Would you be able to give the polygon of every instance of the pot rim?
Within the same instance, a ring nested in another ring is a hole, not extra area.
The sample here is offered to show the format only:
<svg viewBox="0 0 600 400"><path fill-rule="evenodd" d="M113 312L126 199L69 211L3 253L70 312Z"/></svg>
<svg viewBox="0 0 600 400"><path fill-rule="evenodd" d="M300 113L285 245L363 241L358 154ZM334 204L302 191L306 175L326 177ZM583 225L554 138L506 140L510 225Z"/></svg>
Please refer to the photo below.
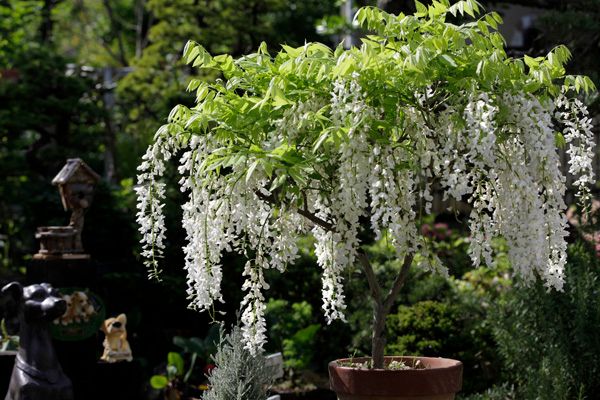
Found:
<svg viewBox="0 0 600 400"><path fill-rule="evenodd" d="M422 361L426 368L422 369L406 369L402 370L378 369L363 369L344 366L339 366L337 362L353 360L357 362L364 362L372 357L357 357L334 360L329 363L330 387L338 394L364 395L377 397L446 395L458 392L462 386L463 363L457 360L438 357L388 356L384 360L413 360L418 359Z"/></svg>
<svg viewBox="0 0 600 400"><path fill-rule="evenodd" d="M364 362L370 360L372 357L360 357L342 358L334 360L329 363L329 366L338 369L369 372L381 371L392 372L405 372L409 371L412 373L418 373L435 370L453 369L462 366L462 362L458 360L448 358L440 357L410 356L385 356L383 361L403 360L420 360L432 362L433 360L447 362L448 365L431 367L431 366L421 369L403 369L393 370L382 368L384 369L369 369L346 366L339 365L339 362Z"/></svg>

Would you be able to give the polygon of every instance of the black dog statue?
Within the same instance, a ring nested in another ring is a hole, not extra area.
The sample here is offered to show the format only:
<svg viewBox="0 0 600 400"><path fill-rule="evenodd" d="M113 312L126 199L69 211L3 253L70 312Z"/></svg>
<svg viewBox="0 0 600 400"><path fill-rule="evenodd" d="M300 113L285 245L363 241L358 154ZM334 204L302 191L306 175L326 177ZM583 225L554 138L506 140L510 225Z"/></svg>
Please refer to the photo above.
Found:
<svg viewBox="0 0 600 400"><path fill-rule="evenodd" d="M14 366L8 392L4 400L73 400L72 382L64 373L59 363L54 350L48 328L49 324L55 319L63 315L66 309L66 303L50 285L45 283L23 287L20 283L12 282L1 289L1 300L5 313L5 317L18 316L19 327L20 345Z"/></svg>

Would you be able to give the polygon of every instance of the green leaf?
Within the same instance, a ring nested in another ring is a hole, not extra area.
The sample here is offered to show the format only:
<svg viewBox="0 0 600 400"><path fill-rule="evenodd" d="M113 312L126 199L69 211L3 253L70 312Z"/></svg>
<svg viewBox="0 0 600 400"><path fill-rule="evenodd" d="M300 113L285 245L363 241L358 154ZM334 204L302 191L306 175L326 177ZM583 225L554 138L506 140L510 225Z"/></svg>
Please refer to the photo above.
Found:
<svg viewBox="0 0 600 400"><path fill-rule="evenodd" d="M259 164L259 160L255 160L250 166L247 171L245 180L247 184L248 183L254 171L258 165Z"/></svg>
<svg viewBox="0 0 600 400"><path fill-rule="evenodd" d="M477 23L478 29L483 33L481 34L488 35L489 33L489 26L483 21L482 20L478 20Z"/></svg>
<svg viewBox="0 0 600 400"><path fill-rule="evenodd" d="M428 13L427 7L424 4L417 0L415 0L415 4L417 12L416 11L415 16L419 17L423 17L427 15Z"/></svg>
<svg viewBox="0 0 600 400"><path fill-rule="evenodd" d="M183 58L186 63L189 63L199 54L200 50L198 47L199 46L196 42L192 41L188 41L185 46L184 49L183 54Z"/></svg>
<svg viewBox="0 0 600 400"><path fill-rule="evenodd" d="M235 72L237 69L232 56L227 54L226 54L215 56L213 60L218 64L219 64L220 70L224 72L226 77L231 74Z"/></svg>
<svg viewBox="0 0 600 400"><path fill-rule="evenodd" d="M361 27L364 26L367 16L365 7L361 8L360 8L355 15L354 20L355 22L356 20Z"/></svg>
<svg viewBox="0 0 600 400"><path fill-rule="evenodd" d="M353 58L346 53L346 54L340 57L335 67L334 66L333 74L336 76L344 76L349 74L354 71L355 63Z"/></svg>
<svg viewBox="0 0 600 400"><path fill-rule="evenodd" d="M532 69L535 69L539 67L541 59L540 57L534 58L531 57L527 55L524 55L524 61L527 66Z"/></svg>
<svg viewBox="0 0 600 400"><path fill-rule="evenodd" d="M318 149L319 149L326 139L328 139L330 131L329 129L325 129L321 134L318 139L313 146L313 152L316 153Z"/></svg>
<svg viewBox="0 0 600 400"><path fill-rule="evenodd" d="M192 373L196 363L198 356L198 354L197 353L193 353L191 358L190 367L185 375L183 379L183 381L187 383Z"/></svg>
<svg viewBox="0 0 600 400"><path fill-rule="evenodd" d="M257 53L260 54L265 55L269 55L268 51L268 47L266 41L265 43L264 41L260 43Z"/></svg>
<svg viewBox="0 0 600 400"><path fill-rule="evenodd" d="M307 344L313 340L314 340L316 334L320 328L320 324L312 324L298 331L293 335L292 340L295 342L299 342L303 344Z"/></svg>
<svg viewBox="0 0 600 400"><path fill-rule="evenodd" d="M303 50L303 48L302 47L298 48L294 48L290 46L284 44L280 46L285 50L285 52L291 56L291 57L295 58L301 55Z"/></svg>
<svg viewBox="0 0 600 400"><path fill-rule="evenodd" d="M189 92L196 90L203 82L202 80L193 78L195 79L191 79L188 85L186 90Z"/></svg>
<svg viewBox="0 0 600 400"><path fill-rule="evenodd" d="M449 8L450 13L454 16L458 15L456 14L464 15L464 1L460 1L456 3Z"/></svg>
<svg viewBox="0 0 600 400"><path fill-rule="evenodd" d="M196 96L196 103L200 103L206 99L210 91L210 87L206 84L204 83L197 89Z"/></svg>
<svg viewBox="0 0 600 400"><path fill-rule="evenodd" d="M272 192L279 187L284 184L287 178L287 174L283 173L285 174L280 175L274 180L269 189L270 192Z"/></svg>
<svg viewBox="0 0 600 400"><path fill-rule="evenodd" d="M447 7L443 4L438 1L434 0L428 10L429 17L432 19L436 17L437 16L445 14L447 11Z"/></svg>
<svg viewBox="0 0 600 400"><path fill-rule="evenodd" d="M271 91L271 96L273 104L277 107L293 104L292 102L285 97L284 92L280 86L276 83L274 83L272 88Z"/></svg>
<svg viewBox="0 0 600 400"><path fill-rule="evenodd" d="M168 361L168 365L175 367L176 371L176 375L182 375L184 372L184 361L182 357L179 353L173 352L169 352L168 355L167 359Z"/></svg>
<svg viewBox="0 0 600 400"><path fill-rule="evenodd" d="M198 45L195 49L196 49L200 52L199 53L195 59L192 64L193 67L206 68L214 67L216 64L213 59L212 57L202 46Z"/></svg>
<svg viewBox="0 0 600 400"><path fill-rule="evenodd" d="M593 92L597 91L597 88L595 84L592 79L588 76L583 76L584 84L587 93Z"/></svg>
<svg viewBox="0 0 600 400"><path fill-rule="evenodd" d="M475 14L473 5L470 0L466 0L464 3L464 12L471 16L471 17L475 17Z"/></svg>
<svg viewBox="0 0 600 400"><path fill-rule="evenodd" d="M271 178L274 168L273 164L270 162L268 158L265 158L261 159L261 164L267 176L267 177Z"/></svg>
<svg viewBox="0 0 600 400"><path fill-rule="evenodd" d="M446 54L442 54L440 57L447 63L451 66L453 67L457 67L457 65L455 61L450 55Z"/></svg>
<svg viewBox="0 0 600 400"><path fill-rule="evenodd" d="M302 186L306 186L307 185L307 181L304 176L300 173L298 169L297 169L293 167L288 169L288 173L296 183Z"/></svg>
<svg viewBox="0 0 600 400"><path fill-rule="evenodd" d="M498 23L492 14L494 13L489 13L491 14L486 14L484 17L489 26L496 30L498 29Z"/></svg>
<svg viewBox="0 0 600 400"><path fill-rule="evenodd" d="M164 389L168 385L169 381L168 380L165 376L161 375L155 375L151 377L150 382L152 388L158 390Z"/></svg>

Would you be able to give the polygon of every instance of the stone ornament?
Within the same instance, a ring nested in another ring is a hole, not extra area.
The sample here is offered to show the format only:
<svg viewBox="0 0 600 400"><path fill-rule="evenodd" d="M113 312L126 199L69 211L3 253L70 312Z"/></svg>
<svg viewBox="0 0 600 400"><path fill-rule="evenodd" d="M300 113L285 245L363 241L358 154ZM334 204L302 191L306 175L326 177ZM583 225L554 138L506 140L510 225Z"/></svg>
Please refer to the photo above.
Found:
<svg viewBox="0 0 600 400"><path fill-rule="evenodd" d="M132 353L127 338L126 325L127 319L125 314L121 314L116 317L106 319L100 328L105 334L105 338L103 342L104 350L101 360L110 363L122 361L133 361Z"/></svg>
<svg viewBox="0 0 600 400"><path fill-rule="evenodd" d="M66 303L52 286L46 283L32 285L24 287L19 282L14 282L2 287L0 298L5 314L5 318L18 317L19 326L20 346L12 373L8 392L4 400L73 400L73 392L71 380L65 375L57 358L48 329L49 324L64 313L66 309Z"/></svg>

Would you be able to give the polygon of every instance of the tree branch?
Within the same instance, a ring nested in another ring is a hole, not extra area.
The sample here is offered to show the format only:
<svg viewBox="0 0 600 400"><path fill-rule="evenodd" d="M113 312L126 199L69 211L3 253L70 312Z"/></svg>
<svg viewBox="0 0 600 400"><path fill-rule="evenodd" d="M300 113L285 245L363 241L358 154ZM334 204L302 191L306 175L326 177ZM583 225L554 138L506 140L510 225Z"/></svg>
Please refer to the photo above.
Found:
<svg viewBox="0 0 600 400"><path fill-rule="evenodd" d="M379 306L383 306L384 303L380 286L373 269L367 255L362 251L358 251L357 257L362 267L367 279L372 296L378 307Z"/></svg>
<svg viewBox="0 0 600 400"><path fill-rule="evenodd" d="M391 288L383 304L386 315L390 310L398 296L401 289L403 287L408 275L414 256L413 254L407 254L404 259L401 269L393 283Z"/></svg>
<svg viewBox="0 0 600 400"><path fill-rule="evenodd" d="M326 221L312 213L306 208L302 209L296 209L296 212L327 231L333 231L334 225ZM254 191L258 198L270 204L274 205L278 205L278 202L273 195L269 196L263 194L258 191Z"/></svg>
<svg viewBox="0 0 600 400"><path fill-rule="evenodd" d="M112 33L113 33L117 41L119 52L118 59L123 66L127 66L128 64L120 28L117 20L109 0L104 0L103 4L109 18Z"/></svg>

